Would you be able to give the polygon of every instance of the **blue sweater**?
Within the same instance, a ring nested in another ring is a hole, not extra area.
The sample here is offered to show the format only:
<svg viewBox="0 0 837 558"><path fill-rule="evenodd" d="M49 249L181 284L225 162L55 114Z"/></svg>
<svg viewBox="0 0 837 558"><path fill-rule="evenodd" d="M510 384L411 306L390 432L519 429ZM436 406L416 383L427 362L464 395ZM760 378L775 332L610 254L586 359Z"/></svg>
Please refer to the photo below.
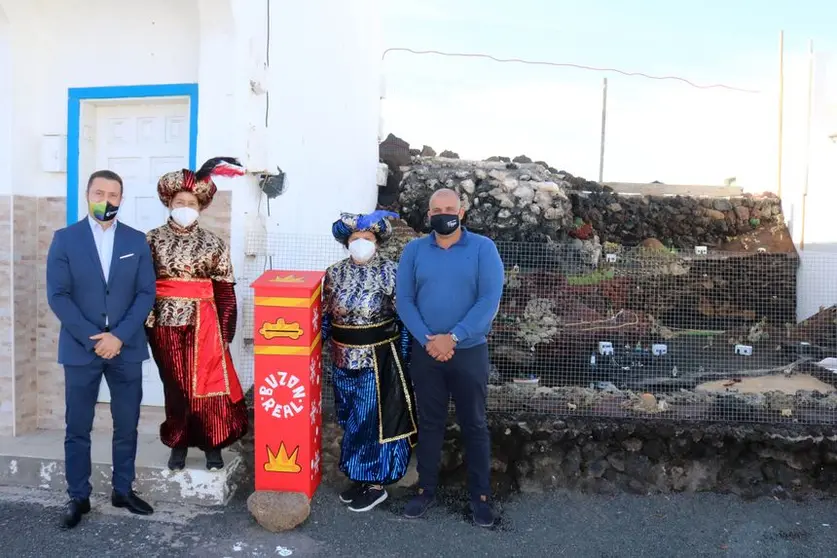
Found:
<svg viewBox="0 0 837 558"><path fill-rule="evenodd" d="M396 286L396 300L397 312L411 334L424 346L428 335L454 333L459 341L458 347L464 349L484 344L498 310L504 282L504 268L495 244L488 238L463 229L460 241L445 250L435 242L435 234L411 241L404 249L398 268Z"/></svg>

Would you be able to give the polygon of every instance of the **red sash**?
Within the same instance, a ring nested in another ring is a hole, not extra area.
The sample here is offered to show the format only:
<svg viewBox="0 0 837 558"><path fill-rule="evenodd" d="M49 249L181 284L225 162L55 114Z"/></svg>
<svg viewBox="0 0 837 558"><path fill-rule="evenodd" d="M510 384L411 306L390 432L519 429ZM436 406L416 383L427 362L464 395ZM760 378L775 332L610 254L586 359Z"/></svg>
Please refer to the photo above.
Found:
<svg viewBox="0 0 837 558"><path fill-rule="evenodd" d="M215 302L213 288L211 280L166 279L156 281L157 299L177 299L195 302L195 313L194 360L191 371L192 395L199 398L228 395L235 404L243 399L243 393L228 349L225 349Z"/></svg>

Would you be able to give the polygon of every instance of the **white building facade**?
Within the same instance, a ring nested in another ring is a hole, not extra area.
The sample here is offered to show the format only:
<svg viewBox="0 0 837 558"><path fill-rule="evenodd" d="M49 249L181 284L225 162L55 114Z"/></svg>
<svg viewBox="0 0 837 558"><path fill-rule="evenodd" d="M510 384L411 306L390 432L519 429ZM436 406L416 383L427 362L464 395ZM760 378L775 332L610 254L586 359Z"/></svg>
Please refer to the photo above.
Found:
<svg viewBox="0 0 837 558"><path fill-rule="evenodd" d="M837 208L837 60L832 52L817 52L812 58L797 56L793 64L786 66L785 82L782 187L783 208L790 232L799 253L801 263L797 279L797 319L801 321L813 315L822 308L837 304L837 290L834 286L834 277L837 272L837 228L834 221L835 208ZM809 70L811 74L809 91Z"/></svg>
<svg viewBox="0 0 837 558"><path fill-rule="evenodd" d="M261 264L248 244L265 232L293 239L277 253L293 256L287 263L309 262L308 267L322 267L335 253L316 253L339 211L368 211L375 207L380 60L378 0L307 0L197 0L122 2L103 0L0 0L0 435L22 435L40 429L63 429L63 369L55 362L58 324L47 305L45 293L45 259L53 231L85 216L84 190L89 173L105 167L118 172L125 180L125 196L119 219L143 231L161 225L168 215L156 196L156 178L172 169L195 168L211 156L237 156L253 175L220 183L215 203L202 215L202 223L229 241L239 282L240 311L238 344L247 325L248 275ZM155 432L161 419L162 390L152 361L146 367L143 428ZM276 171L279 166L286 174L286 191L268 205L258 186L258 171ZM109 428L109 414L105 406L97 412L97 428Z"/></svg>

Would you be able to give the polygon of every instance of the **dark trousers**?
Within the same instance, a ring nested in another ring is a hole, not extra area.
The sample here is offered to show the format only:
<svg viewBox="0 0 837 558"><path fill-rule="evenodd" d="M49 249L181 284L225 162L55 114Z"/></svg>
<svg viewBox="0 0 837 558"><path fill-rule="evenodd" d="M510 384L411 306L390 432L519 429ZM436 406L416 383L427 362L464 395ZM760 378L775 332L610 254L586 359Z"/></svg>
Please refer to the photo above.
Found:
<svg viewBox="0 0 837 558"><path fill-rule="evenodd" d="M137 448L137 432L142 396L142 363L123 362L119 356L109 361L97 357L91 364L83 366L65 366L65 420L66 424L65 443L66 478L68 485L68 493L71 498L82 499L88 498L91 492L91 442L90 435L93 425L95 409L102 377L106 379L111 395L111 412L114 427L112 446L113 474L112 481L114 491L120 494L126 494L131 490L135 475L135 460Z"/></svg>
<svg viewBox="0 0 837 558"><path fill-rule="evenodd" d="M432 358L420 344L414 342L410 369L415 391L419 420L419 433L416 451L419 486L429 492L435 491L438 481L441 454L446 428L450 398L452 395L466 451L469 488L472 499L490 495L490 439L486 419L487 386L490 370L487 344L465 349L456 349L451 360L441 363Z"/></svg>

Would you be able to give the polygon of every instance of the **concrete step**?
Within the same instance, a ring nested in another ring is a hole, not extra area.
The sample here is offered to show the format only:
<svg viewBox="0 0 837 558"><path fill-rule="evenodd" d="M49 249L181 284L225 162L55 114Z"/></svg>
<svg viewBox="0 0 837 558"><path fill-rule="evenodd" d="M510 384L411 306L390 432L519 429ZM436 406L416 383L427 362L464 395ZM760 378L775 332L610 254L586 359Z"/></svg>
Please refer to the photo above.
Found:
<svg viewBox="0 0 837 558"><path fill-rule="evenodd" d="M184 471L172 472L166 466L170 450L161 443L157 434L139 434L134 489L153 504L155 501L213 506L225 505L237 489L236 483L244 466L242 458L235 452L228 450L224 451L225 468L219 472L206 471L204 454L196 449L191 450ZM0 436L0 485L65 491L64 432L55 430L41 430L34 433L16 437ZM112 470L111 432L94 432L91 436L92 475L91 483L94 494L110 494Z"/></svg>

